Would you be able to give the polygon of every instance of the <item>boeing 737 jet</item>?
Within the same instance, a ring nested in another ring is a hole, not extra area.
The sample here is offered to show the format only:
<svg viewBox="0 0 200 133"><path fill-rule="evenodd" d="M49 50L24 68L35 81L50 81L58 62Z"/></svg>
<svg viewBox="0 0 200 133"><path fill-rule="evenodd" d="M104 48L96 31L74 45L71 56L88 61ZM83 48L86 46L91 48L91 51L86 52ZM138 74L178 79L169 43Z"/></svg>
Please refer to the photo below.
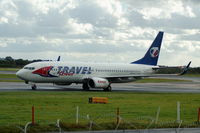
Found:
<svg viewBox="0 0 200 133"><path fill-rule="evenodd" d="M45 61L32 63L27 65L22 68L24 69L19 70L16 74L19 78L25 81L25 83L29 83L32 84L32 89L35 90L36 88L36 83L52 83L58 85L69 85L73 83L82 84L82 88L85 90L89 90L91 88L100 88L106 91L111 91L111 83L120 83L129 82L141 79L144 77L148 77L152 76L156 69L160 69L157 65L163 36L164 32L159 32L155 39L146 53L143 58L133 62L125 64L109 63L94 63L72 62L64 62L60 61L60 56L57 61ZM188 64L187 68L190 66ZM184 73L186 71L184 68Z"/></svg>

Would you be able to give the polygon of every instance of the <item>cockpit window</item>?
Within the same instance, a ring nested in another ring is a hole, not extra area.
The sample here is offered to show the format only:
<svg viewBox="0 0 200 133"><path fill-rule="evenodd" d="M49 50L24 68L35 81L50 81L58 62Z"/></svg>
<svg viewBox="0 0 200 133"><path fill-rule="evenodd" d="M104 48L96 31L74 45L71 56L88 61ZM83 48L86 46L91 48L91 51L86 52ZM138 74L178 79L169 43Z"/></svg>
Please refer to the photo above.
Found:
<svg viewBox="0 0 200 133"><path fill-rule="evenodd" d="M24 69L30 70L34 70L36 68L34 67L24 67Z"/></svg>

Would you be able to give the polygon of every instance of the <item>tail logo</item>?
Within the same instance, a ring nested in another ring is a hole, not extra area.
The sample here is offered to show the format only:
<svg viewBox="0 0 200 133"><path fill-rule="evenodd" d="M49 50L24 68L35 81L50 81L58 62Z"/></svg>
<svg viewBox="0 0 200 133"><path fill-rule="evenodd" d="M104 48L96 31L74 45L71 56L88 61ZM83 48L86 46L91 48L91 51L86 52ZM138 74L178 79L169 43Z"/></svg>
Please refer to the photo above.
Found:
<svg viewBox="0 0 200 133"><path fill-rule="evenodd" d="M154 57L158 57L159 53L159 48L157 47L153 47L150 49L150 53L151 57L156 58Z"/></svg>

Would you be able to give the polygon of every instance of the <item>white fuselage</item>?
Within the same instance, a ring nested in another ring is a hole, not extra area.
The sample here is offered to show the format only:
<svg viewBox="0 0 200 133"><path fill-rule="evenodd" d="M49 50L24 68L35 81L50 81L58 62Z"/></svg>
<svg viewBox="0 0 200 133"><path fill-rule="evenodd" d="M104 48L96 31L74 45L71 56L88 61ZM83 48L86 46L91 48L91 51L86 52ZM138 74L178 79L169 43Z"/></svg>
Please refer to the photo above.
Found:
<svg viewBox="0 0 200 133"><path fill-rule="evenodd" d="M152 67L154 67L150 65L132 64L126 64L104 63L90 63L74 62L46 61L44 62L40 62L32 63L27 65L22 69L17 72L17 76L24 80L28 82L43 83L83 83L83 79L91 78L95 77L108 79L109 81L113 83L120 82L127 82L132 81L138 78L139 77L145 77L150 76L153 72Z"/></svg>
<svg viewBox="0 0 200 133"><path fill-rule="evenodd" d="M117 83L128 82L150 76L154 72L153 68L156 68L164 32L160 31L145 54L141 59L134 61L129 64L125 64L103 63L93 63L71 62L60 62L60 55L57 61L47 61L32 63L27 65L22 69L17 72L16 75L27 83L31 82L38 83L54 83L58 85L68 85L72 83L81 83L83 84L82 88L85 90L89 90L91 88L102 88L106 91L112 91L111 83ZM36 89L36 85L32 85L32 89L34 90Z"/></svg>

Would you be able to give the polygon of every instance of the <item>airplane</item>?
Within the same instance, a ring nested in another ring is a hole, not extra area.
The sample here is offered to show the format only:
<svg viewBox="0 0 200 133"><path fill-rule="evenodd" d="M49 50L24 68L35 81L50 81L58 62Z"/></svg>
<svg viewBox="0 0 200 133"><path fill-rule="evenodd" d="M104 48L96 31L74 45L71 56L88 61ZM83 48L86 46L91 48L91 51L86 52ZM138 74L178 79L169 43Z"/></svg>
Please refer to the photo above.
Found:
<svg viewBox="0 0 200 133"><path fill-rule="evenodd" d="M32 84L32 90L35 90L37 88L36 83L52 83L58 85L70 85L73 83L82 84L83 90L88 90L91 88L102 89L105 91L112 91L111 83L123 83L135 81L143 78L153 76L156 70L160 68L157 64L161 47L162 41L163 36L164 32L160 31L157 35L155 39L146 53L142 58L133 62L125 64L119 63L95 63L73 62L68 62L60 61L60 55L56 61L47 61L37 62L31 63L25 66L16 73L17 77L23 80L28 84L28 83ZM183 74L185 74L191 62L184 69Z"/></svg>

